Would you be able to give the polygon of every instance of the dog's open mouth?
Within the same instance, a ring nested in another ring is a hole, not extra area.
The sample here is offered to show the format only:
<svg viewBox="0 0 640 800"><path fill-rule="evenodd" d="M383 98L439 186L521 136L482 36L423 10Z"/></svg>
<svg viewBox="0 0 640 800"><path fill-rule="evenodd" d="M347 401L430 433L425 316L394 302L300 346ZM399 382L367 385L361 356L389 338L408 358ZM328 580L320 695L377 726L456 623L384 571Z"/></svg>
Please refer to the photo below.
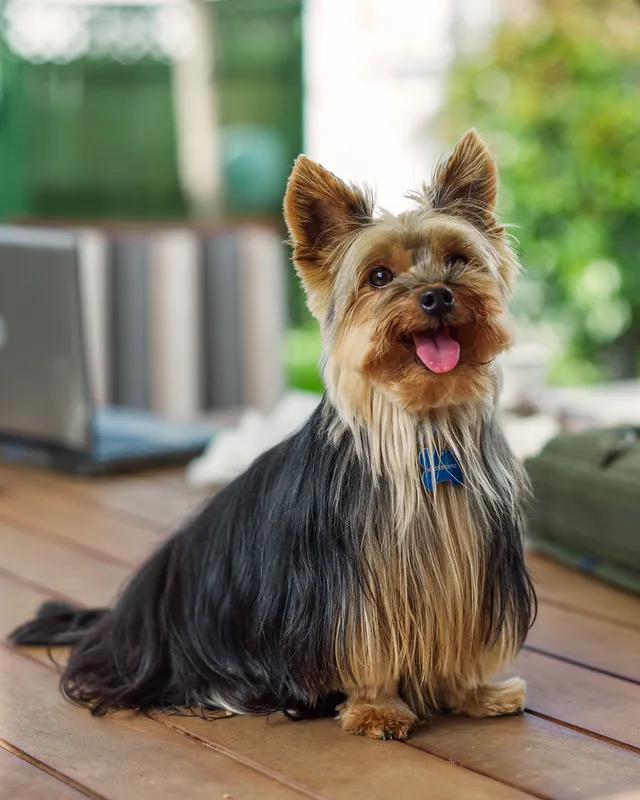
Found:
<svg viewBox="0 0 640 800"><path fill-rule="evenodd" d="M443 323L435 332L412 333L412 338L417 357L431 372L439 374L450 372L457 366L460 358L460 344L452 335L448 326Z"/></svg>

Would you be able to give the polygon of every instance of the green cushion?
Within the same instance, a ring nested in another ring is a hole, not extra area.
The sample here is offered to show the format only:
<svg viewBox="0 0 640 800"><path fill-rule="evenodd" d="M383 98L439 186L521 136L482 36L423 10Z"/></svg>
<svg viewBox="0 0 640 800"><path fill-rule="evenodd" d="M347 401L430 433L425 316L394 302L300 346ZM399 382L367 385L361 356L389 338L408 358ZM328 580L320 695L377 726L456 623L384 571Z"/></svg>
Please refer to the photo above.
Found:
<svg viewBox="0 0 640 800"><path fill-rule="evenodd" d="M534 494L529 523L530 535L540 548L559 558L583 569L600 574L606 573L609 580L637 591L640 584L640 431L631 428L619 429L591 430L577 434L564 434L552 440L539 455L526 461L526 466L532 480Z"/></svg>

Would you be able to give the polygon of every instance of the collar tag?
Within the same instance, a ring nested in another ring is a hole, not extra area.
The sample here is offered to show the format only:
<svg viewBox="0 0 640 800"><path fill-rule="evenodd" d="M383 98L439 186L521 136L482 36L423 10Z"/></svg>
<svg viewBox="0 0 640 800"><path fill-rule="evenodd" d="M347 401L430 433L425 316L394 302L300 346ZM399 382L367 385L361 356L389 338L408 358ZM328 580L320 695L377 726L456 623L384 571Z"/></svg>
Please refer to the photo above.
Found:
<svg viewBox="0 0 640 800"><path fill-rule="evenodd" d="M461 467L459 463L451 451L446 449L441 453L435 451L430 455L428 450L426 449L419 454L419 463L422 470L422 481L424 486L427 491L434 491L433 480L435 474L435 483L449 482L456 486L463 485L463 475Z"/></svg>

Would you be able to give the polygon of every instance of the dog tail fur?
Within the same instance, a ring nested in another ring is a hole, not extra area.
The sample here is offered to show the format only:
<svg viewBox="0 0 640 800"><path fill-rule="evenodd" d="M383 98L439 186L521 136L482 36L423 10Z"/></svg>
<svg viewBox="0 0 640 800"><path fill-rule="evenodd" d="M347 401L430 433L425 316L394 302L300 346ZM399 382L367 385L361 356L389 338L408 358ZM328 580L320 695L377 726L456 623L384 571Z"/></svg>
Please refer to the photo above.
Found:
<svg viewBox="0 0 640 800"><path fill-rule="evenodd" d="M55 601L47 601L40 606L34 619L27 622L15 629L9 636L9 641L16 645L25 646L67 646L76 644L104 617L109 609L80 609L63 602Z"/></svg>
<svg viewBox="0 0 640 800"><path fill-rule="evenodd" d="M179 651L171 631L166 626L167 607L175 593L169 590L173 581L171 571L180 557L173 558L174 551L180 542L179 538L168 541L154 553L127 585L114 607L94 610L78 609L60 602L44 603L35 618L16 629L9 638L15 645L71 645L70 655L61 676L61 691L71 701L89 708L93 714L100 715L122 708L148 709L152 706L172 705L186 698L176 690L189 686L187 676L172 668L172 648Z"/></svg>

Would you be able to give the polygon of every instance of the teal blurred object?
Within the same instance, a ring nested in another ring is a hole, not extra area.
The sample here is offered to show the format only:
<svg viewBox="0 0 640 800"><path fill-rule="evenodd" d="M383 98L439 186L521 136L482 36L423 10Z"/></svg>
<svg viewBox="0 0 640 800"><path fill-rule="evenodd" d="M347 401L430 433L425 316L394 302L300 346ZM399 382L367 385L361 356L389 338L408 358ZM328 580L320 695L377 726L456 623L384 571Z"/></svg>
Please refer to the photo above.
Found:
<svg viewBox="0 0 640 800"><path fill-rule="evenodd" d="M219 116L223 127L223 160L226 183L225 208L231 214L266 214L281 222L281 205L289 171L295 158L303 149L302 0L221 0L209 4L214 15L215 45L215 75Z"/></svg>
<svg viewBox="0 0 640 800"><path fill-rule="evenodd" d="M232 212L267 214L280 206L282 199L282 181L288 170L287 143L282 132L265 126L236 124L225 127L222 132L222 157L227 209Z"/></svg>

